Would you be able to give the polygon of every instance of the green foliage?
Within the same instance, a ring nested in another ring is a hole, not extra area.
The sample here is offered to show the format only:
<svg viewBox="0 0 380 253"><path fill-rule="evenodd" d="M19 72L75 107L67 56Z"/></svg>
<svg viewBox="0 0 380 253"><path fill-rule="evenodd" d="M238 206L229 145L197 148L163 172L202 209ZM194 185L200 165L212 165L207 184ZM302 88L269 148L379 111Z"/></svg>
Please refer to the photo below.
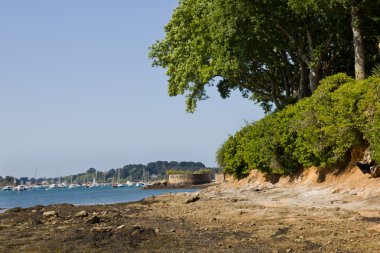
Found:
<svg viewBox="0 0 380 253"><path fill-rule="evenodd" d="M351 38L349 33L345 34L349 29L348 15L337 8L327 7L323 9L318 5L309 0L307 5L298 6L297 1L283 0L261 0L257 1L241 0L182 0L165 27L165 37L151 46L149 57L153 59L153 66L160 66L166 69L166 73L169 77L168 82L168 91L170 96L185 95L187 100L187 111L191 112L195 110L197 101L207 99L206 87L216 85L222 97L227 98L232 90L239 90L245 98L251 99L259 103L268 112L274 103L277 108L281 108L309 94L309 92L298 92L300 84L300 63L306 64L307 68L320 72L343 71L348 62L336 64L329 62L335 54L346 55L350 48L345 45L351 44ZM305 13L302 8L311 9ZM308 40L310 45L305 45Z"/></svg>
<svg viewBox="0 0 380 253"><path fill-rule="evenodd" d="M380 77L380 64L377 64L372 70L372 75L375 76Z"/></svg>
<svg viewBox="0 0 380 253"><path fill-rule="evenodd" d="M168 92L170 96L184 95L186 98L187 112L194 112L198 101L208 99L207 90L209 86L216 86L222 98L228 98L232 90L239 90L243 97L259 103L266 112L270 112L273 105L280 109L310 95L318 85L321 78L341 72L354 74L354 47L352 41L351 5L356 5L364 15L360 17L366 55L365 59L367 68L372 69L375 63L380 60L377 47L380 30L380 0L363 1L339 0L181 0L165 29L165 37L151 46L149 56L153 61L153 66L165 67L168 78Z"/></svg>
<svg viewBox="0 0 380 253"><path fill-rule="evenodd" d="M245 127L229 138L217 152L217 163L227 171L239 178L248 174L250 169L256 168L262 171L274 174L290 174L299 168L311 166L331 167L344 160L347 153L353 147L358 146L366 142L370 143L370 148L375 159L380 159L380 108L380 77L373 77L363 81L355 81L344 74L337 74L323 80L320 86L310 98L306 98L293 105L287 107Z"/></svg>

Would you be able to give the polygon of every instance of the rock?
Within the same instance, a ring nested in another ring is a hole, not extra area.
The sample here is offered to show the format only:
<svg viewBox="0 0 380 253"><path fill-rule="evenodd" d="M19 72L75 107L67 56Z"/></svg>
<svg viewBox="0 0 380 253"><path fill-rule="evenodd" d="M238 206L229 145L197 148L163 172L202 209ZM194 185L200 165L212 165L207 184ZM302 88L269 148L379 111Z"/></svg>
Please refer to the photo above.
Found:
<svg viewBox="0 0 380 253"><path fill-rule="evenodd" d="M177 231L175 229L171 229L170 233L171 231L172 233Z"/></svg>
<svg viewBox="0 0 380 253"><path fill-rule="evenodd" d="M95 227L91 229L90 231L91 233L98 232L102 232L100 233L104 232L108 232L112 230L112 227Z"/></svg>
<svg viewBox="0 0 380 253"><path fill-rule="evenodd" d="M371 176L375 178L380 177L380 167L377 165L373 165L375 166L370 167L370 171L372 172L370 172Z"/></svg>
<svg viewBox="0 0 380 253"><path fill-rule="evenodd" d="M159 233L160 231L159 227L158 229L157 227L155 230L155 233Z"/></svg>
<svg viewBox="0 0 380 253"><path fill-rule="evenodd" d="M43 213L43 217L48 217L46 218L51 217L57 217L58 215L59 214L55 211L48 211Z"/></svg>
<svg viewBox="0 0 380 253"><path fill-rule="evenodd" d="M88 213L84 210L83 210L79 212L74 215L76 217L80 217L81 218L89 216L88 215Z"/></svg>
<svg viewBox="0 0 380 253"><path fill-rule="evenodd" d="M71 226L64 225L66 226L59 226L58 225L57 230L65 230L69 228Z"/></svg>
<svg viewBox="0 0 380 253"><path fill-rule="evenodd" d="M126 226L124 224L119 226L115 229L119 230L124 228Z"/></svg>
<svg viewBox="0 0 380 253"><path fill-rule="evenodd" d="M41 225L44 223L40 220L38 219L34 219L31 221L31 225L38 226L36 225Z"/></svg>
<svg viewBox="0 0 380 253"><path fill-rule="evenodd" d="M98 216L94 216L89 219L87 221L88 224L96 224L101 222L101 220Z"/></svg>
<svg viewBox="0 0 380 253"><path fill-rule="evenodd" d="M185 203L186 204L192 203L197 201L201 198L198 196L196 196L192 198L187 200Z"/></svg>

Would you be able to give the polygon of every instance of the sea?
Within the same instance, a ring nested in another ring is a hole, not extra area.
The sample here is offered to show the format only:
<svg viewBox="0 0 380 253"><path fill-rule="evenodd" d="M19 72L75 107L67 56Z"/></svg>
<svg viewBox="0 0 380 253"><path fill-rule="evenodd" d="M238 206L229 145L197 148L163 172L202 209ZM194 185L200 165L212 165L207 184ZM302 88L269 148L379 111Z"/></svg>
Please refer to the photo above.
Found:
<svg viewBox="0 0 380 253"><path fill-rule="evenodd" d="M45 189L33 189L19 192L15 191L0 191L0 212L3 212L4 210L16 207L21 207L25 208L40 205L62 204L64 203L78 205L88 205L103 204L122 203L142 200L147 197L160 195L168 193L189 192L193 192L197 189L180 189L146 190L136 187L127 187L113 188L110 186L100 186L98 187L85 188L83 187L71 189L67 188L56 188L47 190Z"/></svg>

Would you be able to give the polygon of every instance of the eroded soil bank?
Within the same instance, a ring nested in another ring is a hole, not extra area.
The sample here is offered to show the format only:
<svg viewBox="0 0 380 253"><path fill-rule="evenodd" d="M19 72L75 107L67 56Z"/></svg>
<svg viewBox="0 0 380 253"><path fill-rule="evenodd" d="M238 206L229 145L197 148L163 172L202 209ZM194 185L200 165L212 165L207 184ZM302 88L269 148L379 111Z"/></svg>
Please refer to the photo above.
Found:
<svg viewBox="0 0 380 253"><path fill-rule="evenodd" d="M225 183L204 189L198 192L154 197L139 202L123 204L86 206L61 205L10 210L0 215L0 252L7 252L231 252L380 252L380 202L379 179L363 178L369 181L364 185L351 186L342 184L317 183L307 174L300 182L291 184L280 182L272 183L261 179L259 175L253 175L245 181Z"/></svg>

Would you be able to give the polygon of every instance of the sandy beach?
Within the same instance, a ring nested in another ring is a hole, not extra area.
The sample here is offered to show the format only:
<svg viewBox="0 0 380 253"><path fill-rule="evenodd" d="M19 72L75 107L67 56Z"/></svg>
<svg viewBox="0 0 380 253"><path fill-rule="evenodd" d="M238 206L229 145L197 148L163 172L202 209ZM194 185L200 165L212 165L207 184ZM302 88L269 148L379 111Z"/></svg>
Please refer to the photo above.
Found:
<svg viewBox="0 0 380 253"><path fill-rule="evenodd" d="M253 172L247 179L223 183L195 192L151 197L139 202L108 205L82 206L64 205L40 206L24 209L11 209L0 215L0 252L199 252L380 252L380 178L374 179L353 169L340 175L335 174L327 175L320 183L320 173L316 170L311 169L296 178L285 178L272 182L259 173Z"/></svg>

